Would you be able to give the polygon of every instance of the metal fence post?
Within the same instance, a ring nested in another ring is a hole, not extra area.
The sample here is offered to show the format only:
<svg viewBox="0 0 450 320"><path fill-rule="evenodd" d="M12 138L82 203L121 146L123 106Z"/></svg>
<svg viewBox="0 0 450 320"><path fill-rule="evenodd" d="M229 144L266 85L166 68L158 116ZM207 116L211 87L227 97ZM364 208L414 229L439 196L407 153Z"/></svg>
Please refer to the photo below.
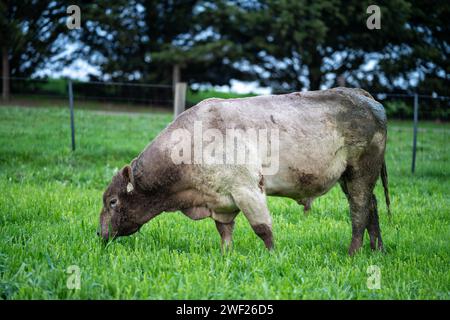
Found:
<svg viewBox="0 0 450 320"><path fill-rule="evenodd" d="M180 82L175 85L174 104L174 118L175 118L181 113L185 110L185 106L186 94L187 84L182 82Z"/></svg>
<svg viewBox="0 0 450 320"><path fill-rule="evenodd" d="M72 81L70 78L68 81L69 105L70 111L71 138L72 148L72 151L75 151L75 135L74 118L74 114L73 95Z"/></svg>
<svg viewBox="0 0 450 320"><path fill-rule="evenodd" d="M418 95L416 92L414 95L414 122L413 137L413 141L412 160L412 165L411 170L413 174L415 172L416 156L417 141L418 125L418 111L419 113L418 107L419 109L418 100Z"/></svg>

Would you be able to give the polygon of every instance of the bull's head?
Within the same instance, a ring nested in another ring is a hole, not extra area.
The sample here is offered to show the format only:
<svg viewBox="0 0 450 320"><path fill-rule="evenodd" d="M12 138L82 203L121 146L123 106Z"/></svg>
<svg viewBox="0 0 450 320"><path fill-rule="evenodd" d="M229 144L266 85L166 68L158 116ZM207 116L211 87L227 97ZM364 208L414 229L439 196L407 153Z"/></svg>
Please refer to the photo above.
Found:
<svg viewBox="0 0 450 320"><path fill-rule="evenodd" d="M105 240L117 237L130 235L138 231L142 225L156 215L152 212L148 197L145 193L135 186L134 180L131 167L127 165L114 176L110 184L103 195L103 207L100 216L100 231L97 233Z"/></svg>

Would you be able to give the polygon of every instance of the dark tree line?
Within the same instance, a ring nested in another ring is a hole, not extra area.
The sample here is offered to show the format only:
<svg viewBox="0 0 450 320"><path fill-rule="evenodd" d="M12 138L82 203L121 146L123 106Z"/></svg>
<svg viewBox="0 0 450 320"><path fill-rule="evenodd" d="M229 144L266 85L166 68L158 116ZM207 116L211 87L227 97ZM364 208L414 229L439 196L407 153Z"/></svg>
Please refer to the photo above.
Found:
<svg viewBox="0 0 450 320"><path fill-rule="evenodd" d="M13 76L18 77L28 77L41 67L53 57L63 50L65 45L62 41L58 41L66 32L65 28L66 6L62 6L62 2L39 0L40 1L26 0L19 1L11 0L0 0L0 28L1 70L3 93L4 100L8 98L10 85L8 79Z"/></svg>
<svg viewBox="0 0 450 320"><path fill-rule="evenodd" d="M335 86L345 81L347 86L356 86L378 91L417 91L428 94L435 92L449 96L449 24L446 20L450 13L449 1L401 0L379 1L381 12L381 29L368 30L366 23L369 14L365 11L372 1L350 0L304 0L290 1L268 0L235 0L199 1L191 0L69 1L81 7L81 30L68 30L65 25L66 7L70 4L65 1L26 1L0 0L0 42L2 50L2 76L28 76L56 57L71 42L77 44L77 48L70 58L81 57L102 70L101 79L163 83L182 80L192 83L228 84L231 79L253 80L279 91L310 89ZM69 62L59 60L61 67Z"/></svg>

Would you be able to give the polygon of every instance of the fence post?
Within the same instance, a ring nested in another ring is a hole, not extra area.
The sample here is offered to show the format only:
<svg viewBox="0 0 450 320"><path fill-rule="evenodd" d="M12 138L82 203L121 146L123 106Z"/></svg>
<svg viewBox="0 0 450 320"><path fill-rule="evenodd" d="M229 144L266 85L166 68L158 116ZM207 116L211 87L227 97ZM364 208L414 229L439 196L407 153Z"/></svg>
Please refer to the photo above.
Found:
<svg viewBox="0 0 450 320"><path fill-rule="evenodd" d="M187 85L186 83L180 82L175 85L174 104L174 118L175 118L181 113L185 110L186 91Z"/></svg>
<svg viewBox="0 0 450 320"><path fill-rule="evenodd" d="M174 64L173 66L172 75L172 85L174 91L175 89L176 85L179 81L180 83L180 66L178 64Z"/></svg>
<svg viewBox="0 0 450 320"><path fill-rule="evenodd" d="M75 135L74 118L74 114L73 95L72 80L70 79L68 79L68 87L69 99L70 117L71 131L71 135L72 151L75 151Z"/></svg>
<svg viewBox="0 0 450 320"><path fill-rule="evenodd" d="M413 142L412 159L412 163L411 172L413 173L415 172L416 156L417 141L418 125L418 114L419 110L418 99L418 95L416 92L414 95L414 121L413 138Z"/></svg>

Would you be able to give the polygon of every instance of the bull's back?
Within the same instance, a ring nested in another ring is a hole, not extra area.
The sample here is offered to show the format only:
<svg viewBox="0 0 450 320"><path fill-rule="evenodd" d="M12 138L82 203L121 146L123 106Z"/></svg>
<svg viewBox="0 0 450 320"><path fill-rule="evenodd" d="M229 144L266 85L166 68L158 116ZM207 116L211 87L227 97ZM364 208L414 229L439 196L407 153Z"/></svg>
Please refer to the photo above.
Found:
<svg viewBox="0 0 450 320"><path fill-rule="evenodd" d="M167 145L168 150L172 148L169 141L171 132L180 128L193 132L195 123L201 123L203 130L216 129L223 133L230 129L249 130L277 130L279 142L278 169L275 173L264 176L264 186L267 194L285 196L297 199L318 196L328 191L336 182L345 170L351 157L357 157L370 142L375 132L385 129L385 120L384 111L375 100L363 91L341 88L337 89L282 95L232 99L209 99L200 103L182 114L158 137L160 147ZM236 176L232 166L228 166L224 169L214 173L216 179L208 177L214 183L218 184L229 180L223 178ZM212 170L187 170L191 175L187 180L200 181L193 175L204 174L211 175ZM274 136L269 134L269 138Z"/></svg>
<svg viewBox="0 0 450 320"><path fill-rule="evenodd" d="M234 129L278 130L278 135L271 135L279 138L278 169L276 173L263 176L267 194L285 196L297 199L317 196L326 193L336 182L345 170L351 157L358 157L369 143L376 132L385 130L384 108L365 91L339 88L338 89L281 95L234 99L213 99L197 106L195 119L204 123L206 127L212 127L219 130Z"/></svg>

